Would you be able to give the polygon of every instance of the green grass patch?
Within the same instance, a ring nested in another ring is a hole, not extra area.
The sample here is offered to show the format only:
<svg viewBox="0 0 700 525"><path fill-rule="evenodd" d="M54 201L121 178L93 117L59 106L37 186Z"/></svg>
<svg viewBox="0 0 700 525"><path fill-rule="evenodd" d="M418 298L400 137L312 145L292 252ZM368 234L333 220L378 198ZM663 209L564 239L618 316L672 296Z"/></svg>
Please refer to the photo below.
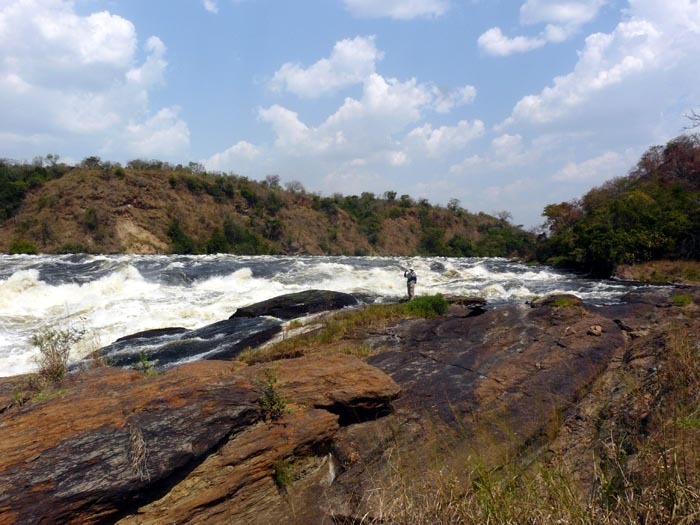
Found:
<svg viewBox="0 0 700 525"><path fill-rule="evenodd" d="M336 312L321 320L314 319L314 323L321 323L322 327L295 337L291 337L263 349L246 349L237 356L237 360L250 364L269 361L299 357L309 351L322 346L336 344L356 330L381 329L388 323L404 318L418 317L430 318L442 315L447 311L449 304L441 295L416 297L410 302L386 304L372 304L356 309ZM341 352L361 357L374 354L374 350L363 344L339 345Z"/></svg>
<svg viewBox="0 0 700 525"><path fill-rule="evenodd" d="M575 302L571 298L565 297L556 297L550 304L550 306L556 308L563 308L575 306Z"/></svg>
<svg viewBox="0 0 700 525"><path fill-rule="evenodd" d="M673 306L682 307L687 306L693 303L693 297L687 294L679 294L671 296L671 302Z"/></svg>

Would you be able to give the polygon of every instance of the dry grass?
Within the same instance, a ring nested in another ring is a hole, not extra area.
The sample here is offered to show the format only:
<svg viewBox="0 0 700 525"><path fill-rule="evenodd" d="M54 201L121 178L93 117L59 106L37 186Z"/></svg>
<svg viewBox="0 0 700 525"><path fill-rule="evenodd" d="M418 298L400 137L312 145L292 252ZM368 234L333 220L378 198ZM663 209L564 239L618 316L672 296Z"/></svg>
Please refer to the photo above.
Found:
<svg viewBox="0 0 700 525"><path fill-rule="evenodd" d="M677 261L652 261L633 265L625 268L625 274L631 278L644 282L648 282L654 284L664 284L676 281L693 282L700 282L700 262L696 261L690 261L681 260Z"/></svg>
<svg viewBox="0 0 700 525"><path fill-rule="evenodd" d="M420 524L579 524L583 525L680 524L700 523L700 341L686 327L670 329L662 357L661 390L644 430L617 428L609 437L601 437L597 453L590 451L596 474L596 484L586 493L580 493L572 473L561 462L511 455L511 443L475 438L473 432L448 432L438 424L421 441L420 445L401 456L397 451L407 449L397 446L391 450L384 475L376 476L375 485L368 492L367 507L373 509L360 521L364 523Z"/></svg>
<svg viewBox="0 0 700 525"><path fill-rule="evenodd" d="M320 318L315 318L310 322L317 326L302 334L284 339L263 349L246 349L238 355L237 360L250 364L297 357L320 350L329 353L341 353L365 357L377 351L357 339L354 334L383 330L387 325L400 319L414 317L430 317L446 312L447 302L440 296L424 296L405 303L379 304L368 305L361 308L336 312ZM299 320L287 328L300 329Z"/></svg>

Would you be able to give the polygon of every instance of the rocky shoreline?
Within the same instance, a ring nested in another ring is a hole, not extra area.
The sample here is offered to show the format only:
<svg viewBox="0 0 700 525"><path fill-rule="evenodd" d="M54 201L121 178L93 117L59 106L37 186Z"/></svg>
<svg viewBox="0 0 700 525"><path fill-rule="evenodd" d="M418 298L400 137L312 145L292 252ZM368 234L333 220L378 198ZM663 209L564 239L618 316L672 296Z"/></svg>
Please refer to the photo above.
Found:
<svg viewBox="0 0 700 525"><path fill-rule="evenodd" d="M697 288L665 287L628 295L621 304L595 308L571 296L552 297L525 304L488 309L480 302L452 298L447 314L431 319L402 319L379 330L353 334L350 342L373 348L373 355L363 358L322 352L248 366L235 361L209 360L181 365L149 378L138 371L101 366L68 375L54 390L20 404L12 401L20 377L0 380L0 523L266 523L355 523L393 519L386 501L396 488L389 483L397 457L434 458L462 447L481 447L486 462L497 464L502 456L543 456L570 466L582 495L597 483L591 454L612 428L638 427L659 402L662 391L655 380L665 357L665 339L672 330L698 337L700 292ZM270 418L263 400L267 391L285 402L277 418ZM348 306L327 297L327 303L314 311ZM265 315L265 310L250 307L245 316ZM682 305L674 299L681 294L692 299ZM417 461L416 476L426 468Z"/></svg>

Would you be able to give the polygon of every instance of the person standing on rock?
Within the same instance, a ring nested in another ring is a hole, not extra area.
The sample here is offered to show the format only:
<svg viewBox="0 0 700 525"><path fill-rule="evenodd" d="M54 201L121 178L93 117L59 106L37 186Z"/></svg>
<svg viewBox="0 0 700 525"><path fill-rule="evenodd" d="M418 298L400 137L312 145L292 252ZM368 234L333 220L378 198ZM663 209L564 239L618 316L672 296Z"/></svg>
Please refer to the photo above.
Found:
<svg viewBox="0 0 700 525"><path fill-rule="evenodd" d="M407 285L408 301L412 300L414 296L415 286L417 280L417 276L414 270L412 268L404 271L404 277L407 278Z"/></svg>

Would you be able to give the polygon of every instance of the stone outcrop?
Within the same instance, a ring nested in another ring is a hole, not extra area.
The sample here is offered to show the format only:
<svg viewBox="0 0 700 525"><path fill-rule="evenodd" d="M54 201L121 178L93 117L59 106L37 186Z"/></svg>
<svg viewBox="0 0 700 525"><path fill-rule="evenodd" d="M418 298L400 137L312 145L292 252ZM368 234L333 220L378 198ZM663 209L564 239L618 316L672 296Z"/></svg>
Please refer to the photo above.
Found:
<svg viewBox="0 0 700 525"><path fill-rule="evenodd" d="M350 356L328 356L284 361L274 366L279 392L291 410L276 423L264 423L259 402L266 365L247 367L236 362L204 361L184 365L152 378L136 372L106 367L89 370L70 377L48 397L5 411L0 422L0 523L111 523L118 517L134 513L145 523L173 523L172 508L187 518L181 523L217 522L214 517L230 511L229 500L240 493L246 495L236 503L268 497L266 507L273 508L281 499L273 480L274 462L315 452L326 456L322 446L329 441L346 413L385 412L399 391L395 383L380 371ZM200 484L217 487L192 493L189 487ZM156 502L167 494L166 510Z"/></svg>
<svg viewBox="0 0 700 525"><path fill-rule="evenodd" d="M99 368L72 377L48 397L13 408L10 392L18 379L0 381L0 403L6 407L0 418L0 524L37 522L150 524L183 523L359 523L383 516L381 496L406 487L393 483L397 458L414 462L415 473L453 448L492 443L509 457L549 450L552 455L563 456L580 471L582 487L591 482L589 453L594 442L613 427L600 422L611 416L626 426L644 418L657 392L651 388L663 351L663 331L668 322L690 333L698 333L700 290L685 291L695 302L678 307L672 287L628 295L623 303L595 308L570 295L550 296L534 303L486 309L481 301L454 301L446 315L431 319L403 319L383 329L355 335L351 343L378 350L364 362L350 356L316 354L251 366L221 361L191 363L149 379L134 371ZM268 369L276 380L273 387L287 403L279 420L266 422L259 403ZM618 386L623 376L649 395L632 404Z"/></svg>
<svg viewBox="0 0 700 525"><path fill-rule="evenodd" d="M280 321L267 318L237 318L219 321L196 329L189 330L176 327L150 330L123 337L111 344L98 350L92 354L91 359L104 361L113 366L129 367L138 364L141 354L158 369L163 370L181 362L196 359L232 359L245 349L258 346L270 340L282 330Z"/></svg>
<svg viewBox="0 0 700 525"><path fill-rule="evenodd" d="M359 306L359 302L353 295L345 293L325 290L308 290L303 292L291 293L280 296L248 306L239 308L230 318L269 316L284 320L288 320L320 312L334 310L352 306Z"/></svg>

